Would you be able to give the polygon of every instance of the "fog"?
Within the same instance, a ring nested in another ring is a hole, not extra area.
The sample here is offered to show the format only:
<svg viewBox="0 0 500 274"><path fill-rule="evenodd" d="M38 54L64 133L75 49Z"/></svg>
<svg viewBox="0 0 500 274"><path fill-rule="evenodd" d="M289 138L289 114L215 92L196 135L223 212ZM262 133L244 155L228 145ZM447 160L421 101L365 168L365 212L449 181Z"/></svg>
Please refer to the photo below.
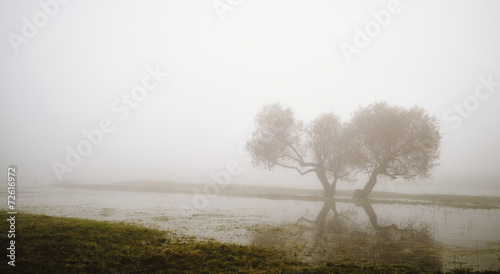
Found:
<svg viewBox="0 0 500 274"><path fill-rule="evenodd" d="M236 161L243 171L230 179L233 184L321 188L314 175L299 176L291 170L264 171L255 169L242 146L255 128L254 117L265 105L277 102L293 109L298 120L309 121L324 113L333 111L346 121L361 106L380 101L405 107L419 105L439 120L442 134L440 165L432 171L433 179L425 185L450 186L454 182L472 188L479 184L497 186L500 179L500 126L500 50L500 3L493 1L402 1L391 4L385 1L245 1L217 10L212 1L74 1L46 8L53 14L42 16L43 5L33 1L1 1L0 6L0 80L0 166L18 165L20 179L38 182L108 182L138 180L153 180L186 183L205 183L211 180L210 173L225 170L229 162ZM363 31L369 22L376 22L371 11L392 10L390 20L361 47L356 47L357 28ZM79 143L92 141L82 132L94 132L99 128L91 147L81 148L88 154L68 167L68 148L76 151ZM67 167L59 176L53 166L57 163ZM500 188L495 188L489 195L500 195ZM346 54L346 43L356 51ZM133 91L138 86L146 87L146 92ZM340 183L339 188L354 188Z"/></svg>

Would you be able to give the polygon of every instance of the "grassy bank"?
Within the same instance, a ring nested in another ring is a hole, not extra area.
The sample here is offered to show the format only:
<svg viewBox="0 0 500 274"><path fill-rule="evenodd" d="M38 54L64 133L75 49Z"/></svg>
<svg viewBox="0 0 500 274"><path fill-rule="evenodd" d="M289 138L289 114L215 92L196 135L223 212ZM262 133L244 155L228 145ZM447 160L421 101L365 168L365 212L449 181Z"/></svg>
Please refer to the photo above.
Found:
<svg viewBox="0 0 500 274"><path fill-rule="evenodd" d="M148 229L134 225L94 221L70 218L64 218L25 214L18 214L16 218L16 267L7 265L7 258L3 255L0 273L135 273L139 272L156 273L284 273L368 273L420 273L418 266L410 264L379 264L371 262L346 261L330 263L314 267L286 257L284 253L277 250L212 242L197 242L166 232ZM2 250L6 253L7 238L1 237ZM1 231L8 231L8 223L4 220L1 224ZM2 216L6 218L5 212Z"/></svg>

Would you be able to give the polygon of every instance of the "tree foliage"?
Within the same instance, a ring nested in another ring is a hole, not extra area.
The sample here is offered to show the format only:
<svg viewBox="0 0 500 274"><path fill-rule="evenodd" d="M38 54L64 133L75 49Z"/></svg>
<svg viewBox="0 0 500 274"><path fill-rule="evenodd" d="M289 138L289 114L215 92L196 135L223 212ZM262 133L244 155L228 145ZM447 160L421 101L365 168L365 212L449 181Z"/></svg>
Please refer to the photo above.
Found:
<svg viewBox="0 0 500 274"><path fill-rule="evenodd" d="M390 106L384 102L379 102L360 109L354 115L351 124L361 151L361 158L358 162L358 169L370 173L370 179L363 190L359 191L356 196L360 198L366 197L372 190L378 175L384 175L393 179L399 178L408 179L420 178L424 179L429 177L431 169L436 166L440 153L439 148L440 136L436 119L428 115L424 109L417 107L406 109L395 106Z"/></svg>
<svg viewBox="0 0 500 274"><path fill-rule="evenodd" d="M390 106L383 101L359 109L349 123L343 122L333 113L323 114L307 124L295 119L293 111L278 104L266 105L255 117L256 129L246 146L252 157L254 166L271 171L278 167L295 170L302 175L314 172L325 189L325 197L334 197L337 180L354 181L357 173L364 172L370 174L370 178L364 188L356 192L356 197L363 198L370 193L377 181L378 175L384 175L394 179L428 178L439 157L439 145L440 137L436 120L419 107L407 109L395 106Z"/></svg>
<svg viewBox="0 0 500 274"><path fill-rule="evenodd" d="M252 157L254 166L264 169L273 170L277 167L292 169L303 175L310 173L315 173L325 189L325 196L333 197L335 190L336 183L339 179L348 181L353 169L353 164L347 161L347 157L337 158L341 153L340 146L347 143L343 135L344 126L336 115L332 113L322 115L307 125L295 119L293 111L278 104L265 106L255 117L256 129L246 147Z"/></svg>

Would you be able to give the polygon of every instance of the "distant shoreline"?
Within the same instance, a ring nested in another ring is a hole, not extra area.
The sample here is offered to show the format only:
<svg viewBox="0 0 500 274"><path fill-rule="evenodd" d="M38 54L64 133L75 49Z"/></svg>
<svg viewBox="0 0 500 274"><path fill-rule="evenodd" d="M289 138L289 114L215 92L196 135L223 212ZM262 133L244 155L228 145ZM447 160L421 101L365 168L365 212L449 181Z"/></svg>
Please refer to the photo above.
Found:
<svg viewBox="0 0 500 274"><path fill-rule="evenodd" d="M447 194L410 194L374 191L369 197L367 201L374 204L380 203L385 204L411 204L426 205L445 206L459 208L484 209L496 209L500 208L500 197L488 196L451 195ZM257 198L277 200L324 201L322 189L321 190L256 186L236 185L229 185L217 195L229 197ZM169 182L132 182L125 182L106 184L89 184L67 183L54 184L51 186L72 189L83 189L101 191L120 191L141 192L162 193L195 194L194 189L203 189L204 184L184 184ZM351 198L354 191L350 190L337 190L335 200L339 202L355 202L356 200Z"/></svg>

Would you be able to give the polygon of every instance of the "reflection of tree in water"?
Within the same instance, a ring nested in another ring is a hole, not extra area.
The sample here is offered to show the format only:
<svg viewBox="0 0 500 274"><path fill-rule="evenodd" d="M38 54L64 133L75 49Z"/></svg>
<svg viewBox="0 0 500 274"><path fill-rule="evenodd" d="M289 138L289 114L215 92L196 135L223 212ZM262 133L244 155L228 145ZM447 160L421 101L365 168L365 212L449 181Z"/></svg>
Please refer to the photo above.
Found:
<svg viewBox="0 0 500 274"><path fill-rule="evenodd" d="M440 269L441 264L438 250L427 227L422 225L415 229L414 224L409 224L402 228L394 224L388 225L380 225L376 214L371 205L368 201L359 201L354 204L361 207L367 215L370 221L369 227L352 221L357 213L353 210L337 212L335 200L326 200L316 219L312 220L301 217L297 223L263 230L255 232L254 244L264 246L272 247L284 250L292 257L313 263L352 260L385 263L411 263L417 265L423 270L435 272Z"/></svg>

